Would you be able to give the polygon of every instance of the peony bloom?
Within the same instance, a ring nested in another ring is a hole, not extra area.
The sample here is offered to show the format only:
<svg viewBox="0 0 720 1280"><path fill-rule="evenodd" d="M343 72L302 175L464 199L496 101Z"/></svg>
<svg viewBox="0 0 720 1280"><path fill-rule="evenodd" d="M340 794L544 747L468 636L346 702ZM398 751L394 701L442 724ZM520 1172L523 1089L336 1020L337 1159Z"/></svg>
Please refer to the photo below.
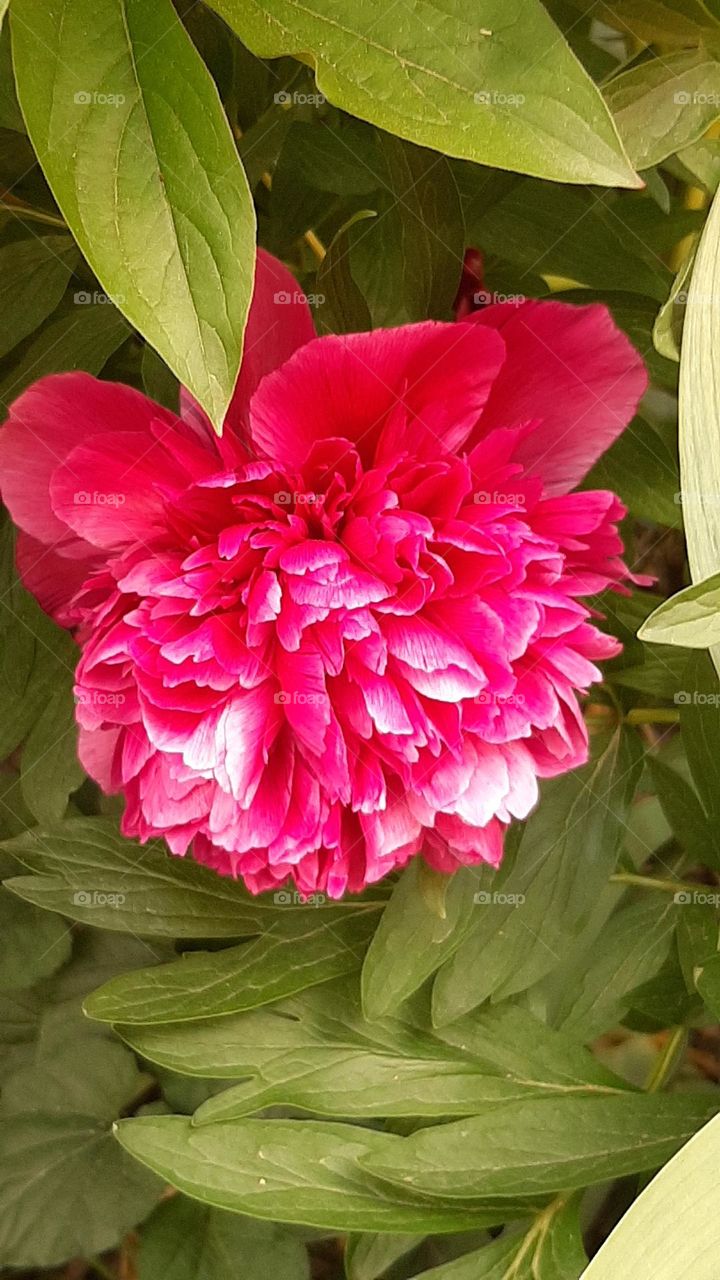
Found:
<svg viewBox="0 0 720 1280"><path fill-rule="evenodd" d="M261 252L242 372L221 440L187 393L179 418L132 389L75 372L44 378L19 397L0 436L0 479L4 498L19 528L18 563L27 586L63 625L74 628L81 648L76 685L81 760L105 791L126 796L123 831L143 841L162 835L175 855L186 853L261 892L293 878L302 893L358 891L418 854L443 873L477 861L500 862L504 826L527 815L537 799L537 780L573 768L587 759L587 736L577 697L600 677L595 661L616 654L618 645L596 628L582 599L629 578L616 526L625 511L612 492L571 492L630 419L647 382L640 358L603 308L547 302L491 305L453 324L430 322L368 333L315 338L308 307L285 267Z"/></svg>

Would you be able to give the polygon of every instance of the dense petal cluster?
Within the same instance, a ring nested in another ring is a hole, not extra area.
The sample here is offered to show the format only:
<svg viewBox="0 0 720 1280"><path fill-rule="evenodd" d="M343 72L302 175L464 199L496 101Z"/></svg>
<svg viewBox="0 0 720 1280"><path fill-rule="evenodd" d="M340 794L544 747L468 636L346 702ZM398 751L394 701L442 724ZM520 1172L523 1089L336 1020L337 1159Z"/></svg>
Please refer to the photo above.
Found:
<svg viewBox="0 0 720 1280"><path fill-rule="evenodd" d="M418 853L442 872L481 860L499 863L505 824L530 812L538 781L584 761L588 742L577 696L600 677L595 663L617 649L594 625L582 599L627 578L617 526L623 507L611 492L570 492L627 423L646 384L642 362L602 307L538 303L492 305L453 324L428 323L370 333L314 338L309 312L282 265L261 253L242 375L222 439L186 394L178 417L129 388L72 373L44 379L17 399L0 441L0 479L5 500L22 532L18 552L21 572L43 605L76 633L81 647L76 689L81 758L105 790L125 794L124 832L142 839L163 835L173 853L191 855L261 892L293 878L302 893L358 891Z"/></svg>

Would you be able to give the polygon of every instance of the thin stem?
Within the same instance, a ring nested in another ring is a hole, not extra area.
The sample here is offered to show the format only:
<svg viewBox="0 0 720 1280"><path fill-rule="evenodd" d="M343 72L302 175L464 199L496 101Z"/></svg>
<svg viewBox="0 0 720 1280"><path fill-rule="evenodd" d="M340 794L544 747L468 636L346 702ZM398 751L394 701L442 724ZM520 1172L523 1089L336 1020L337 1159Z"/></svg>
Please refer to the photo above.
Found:
<svg viewBox="0 0 720 1280"><path fill-rule="evenodd" d="M692 894L703 890L703 886L679 880L671 880L632 873L620 872L610 875L610 881L630 885L637 887L675 894L680 893Z"/></svg>
<svg viewBox="0 0 720 1280"><path fill-rule="evenodd" d="M625 715L625 723L629 725L660 724L674 724L679 722L680 712L674 708L634 708Z"/></svg>
<svg viewBox="0 0 720 1280"><path fill-rule="evenodd" d="M11 200L7 198L0 198L0 208L5 210L20 218L67 230L67 225L64 220L55 216Z"/></svg>
<svg viewBox="0 0 720 1280"><path fill-rule="evenodd" d="M671 1079L687 1047L688 1041L688 1032L686 1027L680 1025L673 1029L666 1044L653 1065L644 1087L646 1092L653 1093L660 1091Z"/></svg>

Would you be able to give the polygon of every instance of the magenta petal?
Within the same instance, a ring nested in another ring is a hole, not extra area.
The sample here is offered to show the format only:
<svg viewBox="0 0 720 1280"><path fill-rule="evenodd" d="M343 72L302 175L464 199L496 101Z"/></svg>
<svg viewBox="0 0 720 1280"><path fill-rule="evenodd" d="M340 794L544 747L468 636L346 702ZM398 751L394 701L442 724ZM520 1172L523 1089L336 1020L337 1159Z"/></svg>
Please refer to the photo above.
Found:
<svg viewBox="0 0 720 1280"><path fill-rule="evenodd" d="M45 612L62 624L66 621L65 610L70 600L82 586L96 562L95 548L87 548L89 554L79 560L58 554L56 550L21 530L17 534L16 547L16 561L19 576L25 588L33 594Z"/></svg>
<svg viewBox="0 0 720 1280"><path fill-rule="evenodd" d="M128 429L149 431L151 422L158 419L169 426L174 421L173 416L137 391L119 383L104 382L85 373L77 372L49 376L34 384L12 404L8 420L0 432L0 490L16 524L43 543L61 542L69 548L78 548L78 540L51 508L50 481L53 474L75 447L98 433L113 435Z"/></svg>
<svg viewBox="0 0 720 1280"><path fill-rule="evenodd" d="M547 493L562 494L576 486L629 422L648 383L642 359L603 305L576 306L564 303L531 301L518 305L508 303L491 306L473 315L471 323L500 332L507 346L507 360L494 385L475 440L497 427L514 427L539 418L540 424L520 445L515 456L530 473L542 476Z"/></svg>
<svg viewBox="0 0 720 1280"><path fill-rule="evenodd" d="M414 457L435 455L462 445L480 414L504 357L504 344L499 335L472 325L429 322L394 329L319 338L301 349L282 367L265 379L254 396L250 410L252 436L260 451L288 467L302 466L316 441L339 434L360 446L363 457L373 457L386 432L384 455L410 450Z"/></svg>

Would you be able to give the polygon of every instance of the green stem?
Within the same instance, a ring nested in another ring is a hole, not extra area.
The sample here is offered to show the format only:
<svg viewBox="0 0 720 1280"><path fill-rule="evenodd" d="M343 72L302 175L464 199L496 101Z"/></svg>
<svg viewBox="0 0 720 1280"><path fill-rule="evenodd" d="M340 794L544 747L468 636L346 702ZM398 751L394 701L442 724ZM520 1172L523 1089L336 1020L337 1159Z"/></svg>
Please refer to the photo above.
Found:
<svg viewBox="0 0 720 1280"><path fill-rule="evenodd" d="M670 880L631 873L619 872L610 876L610 881L647 889L670 893L687 893L692 894L703 889L703 885L693 884L679 880Z"/></svg>
<svg viewBox="0 0 720 1280"><path fill-rule="evenodd" d="M25 206L12 204L0 199L0 208L5 210L17 217L23 219L37 222L47 225L60 228L64 230L68 229L65 221L53 215Z"/></svg>
<svg viewBox="0 0 720 1280"><path fill-rule="evenodd" d="M686 1049L688 1041L688 1032L685 1026L677 1026L672 1030L667 1043L659 1055L650 1072L644 1087L646 1092L653 1093L660 1091L671 1079Z"/></svg>
<svg viewBox="0 0 720 1280"><path fill-rule="evenodd" d="M625 715L625 723L629 725L660 724L672 724L679 723L679 712L673 708L634 708Z"/></svg>

